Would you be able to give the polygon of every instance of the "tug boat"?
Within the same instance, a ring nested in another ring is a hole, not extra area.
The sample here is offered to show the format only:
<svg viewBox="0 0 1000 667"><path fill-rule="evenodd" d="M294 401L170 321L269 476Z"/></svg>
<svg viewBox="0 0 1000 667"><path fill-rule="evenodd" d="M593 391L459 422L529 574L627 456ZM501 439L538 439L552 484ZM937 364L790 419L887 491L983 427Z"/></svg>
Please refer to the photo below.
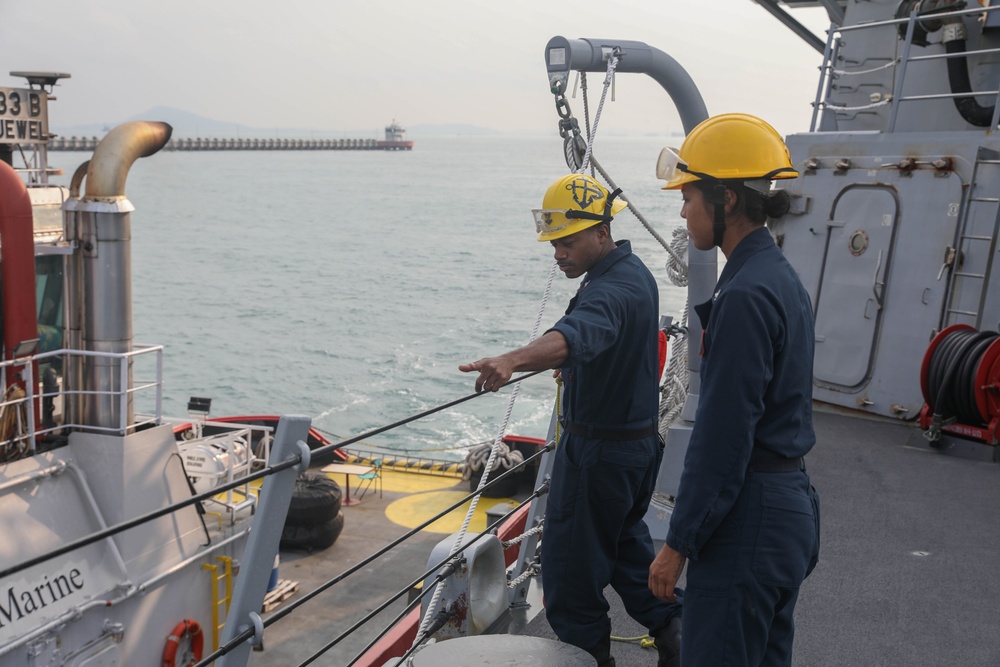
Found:
<svg viewBox="0 0 1000 667"><path fill-rule="evenodd" d="M170 127L157 123L128 124L112 131L66 189L47 185L47 91L62 74L29 74L29 88L0 90L27 115L4 111L2 144L27 146L34 152L20 174L3 168L0 232L4 336L3 456L0 513L13 535L0 551L0 664L248 664L253 646L260 664L310 664L338 644L350 647L350 665L593 664L554 641L544 617L537 564L552 443L559 441L557 410L544 439L522 442L499 435L490 449L522 454L499 480L485 471L479 481L446 479L435 492L483 494L526 470L531 483L490 506L482 523L428 532L441 508L412 515L412 540L384 542L388 506L417 495L387 472L364 493L385 493L393 502L358 505L359 532L340 536L337 563L319 551L281 562L313 589L260 616L295 481L311 461L385 463L385 453L352 455L300 416L207 418L207 412L172 421L161 414L160 348L132 342L129 285L111 275L129 276L127 172L134 159L154 154L169 139ZM821 564L803 586L797 610L796 664L998 664L995 620L1000 581L996 573L1000 412L1000 286L992 275L1000 213L1000 142L994 133L1000 122L1000 6L957 2L759 1L820 54L820 72L810 129L786 137L799 178L783 182L793 200L791 213L768 227L809 291L816 315L815 419L818 441L806 463L824 501ZM565 94L574 73L647 74L663 85L688 131L709 114L699 90L678 59L638 41L554 37L543 50L548 89L538 99L554 101L569 167L579 169L589 142L600 156L600 138L582 136ZM648 522L655 540L664 538L698 398L697 317L675 326L663 396L666 449ZM690 306L709 299L719 270L714 252L680 249ZM808 32L788 10L822 6L832 23L825 39ZM611 650L621 667L655 660L640 643L622 641ZM184 453L212 450L218 454L194 487ZM609 591L615 636L643 636ZM319 604L319 593L360 571L368 574L328 602ZM402 583L390 600L374 599L374 579ZM387 629L373 632L362 623L377 616ZM315 597L320 608L290 615Z"/></svg>

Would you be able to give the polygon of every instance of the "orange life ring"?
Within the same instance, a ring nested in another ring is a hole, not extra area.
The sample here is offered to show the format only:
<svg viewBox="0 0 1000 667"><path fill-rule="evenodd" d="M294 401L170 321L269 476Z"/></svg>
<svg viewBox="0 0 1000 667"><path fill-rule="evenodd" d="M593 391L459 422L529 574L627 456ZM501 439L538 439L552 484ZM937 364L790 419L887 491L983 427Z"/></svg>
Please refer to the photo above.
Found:
<svg viewBox="0 0 1000 667"><path fill-rule="evenodd" d="M192 661L183 667L189 667L202 659L204 636L198 622L192 619L183 619L173 630L167 638L163 654L162 667L175 667L175 658L180 645L180 641L186 636L189 638Z"/></svg>

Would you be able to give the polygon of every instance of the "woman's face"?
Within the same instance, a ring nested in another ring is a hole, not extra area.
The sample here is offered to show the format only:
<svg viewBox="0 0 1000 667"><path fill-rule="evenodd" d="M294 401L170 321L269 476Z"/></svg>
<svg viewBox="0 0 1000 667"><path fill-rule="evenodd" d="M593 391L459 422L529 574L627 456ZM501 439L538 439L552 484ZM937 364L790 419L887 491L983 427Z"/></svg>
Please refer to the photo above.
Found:
<svg viewBox="0 0 1000 667"><path fill-rule="evenodd" d="M714 219L713 210L704 199L702 191L690 182L682 186L681 190L683 203L680 216L686 220L688 233L692 243L698 250L706 251L714 248L714 236L713 229Z"/></svg>

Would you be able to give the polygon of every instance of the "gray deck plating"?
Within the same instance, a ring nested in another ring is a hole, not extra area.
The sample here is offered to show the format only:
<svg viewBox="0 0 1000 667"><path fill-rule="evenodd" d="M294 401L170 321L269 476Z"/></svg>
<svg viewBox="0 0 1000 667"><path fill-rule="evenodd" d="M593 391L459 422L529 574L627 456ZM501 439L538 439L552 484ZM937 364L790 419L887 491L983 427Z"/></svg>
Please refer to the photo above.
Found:
<svg viewBox="0 0 1000 667"><path fill-rule="evenodd" d="M803 586L797 609L797 637L793 664L802 666L851 665L881 666L926 665L994 666L1000 664L1000 529L1000 468L994 463L942 455L927 448L920 433L912 426L827 414L815 414L818 443L807 459L810 474L822 497L822 548L820 565ZM655 665L656 653L632 643L614 642L612 651L619 667ZM614 636L634 637L646 631L625 614L616 595L609 588ZM536 636L553 636L542 614L528 628Z"/></svg>

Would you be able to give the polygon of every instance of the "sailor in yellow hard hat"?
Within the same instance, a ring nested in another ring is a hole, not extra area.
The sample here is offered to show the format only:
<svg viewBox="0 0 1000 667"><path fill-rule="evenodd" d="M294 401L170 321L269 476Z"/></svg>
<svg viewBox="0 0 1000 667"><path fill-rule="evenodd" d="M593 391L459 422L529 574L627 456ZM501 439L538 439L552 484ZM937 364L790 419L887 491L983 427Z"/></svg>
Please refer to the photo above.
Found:
<svg viewBox="0 0 1000 667"><path fill-rule="evenodd" d="M559 368L563 386L561 437L555 455L546 512L542 553L543 585L547 619L558 638L590 652L601 667L613 665L606 587L613 586L628 612L656 638L660 667L675 667L679 660L680 605L657 600L646 583L654 553L649 531L643 519L650 502L663 450L658 433L658 286L627 241L614 241L611 232L612 219L627 206L617 189L611 192L586 174L569 174L552 183L543 197L542 207L533 211L539 241L551 243L555 261L568 278L584 277L566 312L543 336L519 349L460 366L460 371L477 372L476 390L496 391L517 371Z"/></svg>
<svg viewBox="0 0 1000 667"><path fill-rule="evenodd" d="M680 150L663 148L657 164L657 176L667 182L662 189L683 190L686 210L681 215L688 219L692 242L699 250L707 250L716 245L728 256L731 249L751 228L738 225L744 213L753 226L762 225L767 217L779 218L788 211L788 195L782 190L771 192L771 180L796 178L799 174L792 166L788 149L778 133L766 122L752 115L735 113L716 116L701 123L688 135ZM707 231L698 214L703 208L695 206L687 207L689 199L700 195L711 208L711 229ZM733 228L726 239L726 222L727 208Z"/></svg>
<svg viewBox="0 0 1000 667"><path fill-rule="evenodd" d="M723 665L790 665L794 630L793 613L800 586L817 561L819 545L819 501L806 473L804 457L816 443L811 414L814 325L810 297L764 225L768 217L779 217L789 210L789 195L783 190L771 190L771 180L797 177L787 148L777 131L760 119L746 114L724 114L706 120L689 133L680 150L664 149L656 173L667 182L665 189L681 189L691 244L704 251L719 246L728 259L709 301L694 307L703 327L700 395L665 545L650 567L649 586L660 599L673 600L677 581L687 563L687 585L684 595L682 662L686 667Z"/></svg>

